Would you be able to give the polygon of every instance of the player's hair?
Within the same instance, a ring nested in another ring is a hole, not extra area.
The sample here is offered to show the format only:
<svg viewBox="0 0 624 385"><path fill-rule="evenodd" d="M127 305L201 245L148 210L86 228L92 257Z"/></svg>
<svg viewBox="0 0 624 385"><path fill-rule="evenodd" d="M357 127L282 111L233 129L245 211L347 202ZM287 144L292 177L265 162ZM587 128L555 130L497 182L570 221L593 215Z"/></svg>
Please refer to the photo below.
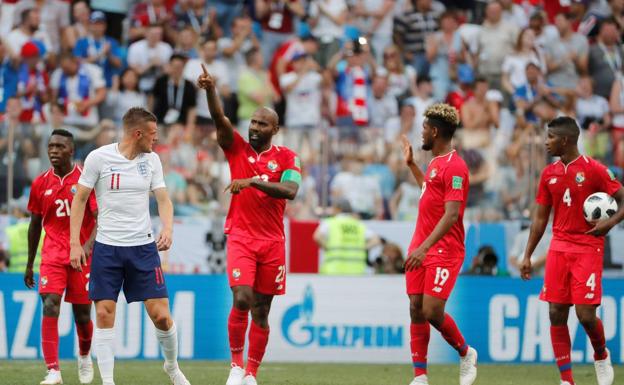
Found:
<svg viewBox="0 0 624 385"><path fill-rule="evenodd" d="M552 131L555 135L567 137L576 141L580 134L580 129L575 119L567 116L560 116L550 121L547 125L548 129Z"/></svg>
<svg viewBox="0 0 624 385"><path fill-rule="evenodd" d="M452 138L456 129L459 125L460 121L459 114L456 108L444 103L436 103L427 108L424 114L428 124L439 129L443 138L448 139Z"/></svg>
<svg viewBox="0 0 624 385"><path fill-rule="evenodd" d="M50 137L55 136L62 136L69 139L70 142L73 148L74 145L74 137L72 133L64 129L54 129L51 134Z"/></svg>
<svg viewBox="0 0 624 385"><path fill-rule="evenodd" d="M132 107L125 113L122 119L123 123L124 130L126 131L149 122L157 122L156 116L151 112L143 107Z"/></svg>

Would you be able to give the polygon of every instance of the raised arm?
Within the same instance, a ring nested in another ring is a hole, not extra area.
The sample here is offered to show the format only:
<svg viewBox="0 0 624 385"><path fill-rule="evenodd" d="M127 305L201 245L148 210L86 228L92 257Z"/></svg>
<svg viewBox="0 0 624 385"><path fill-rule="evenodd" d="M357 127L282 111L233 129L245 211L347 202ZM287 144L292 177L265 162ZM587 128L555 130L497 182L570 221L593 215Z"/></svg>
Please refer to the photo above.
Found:
<svg viewBox="0 0 624 385"><path fill-rule="evenodd" d="M529 237L520 271L522 279L526 280L530 279L532 270L531 261L531 256L542 237L547 226L551 209L551 206L547 205L537 204L530 230Z"/></svg>
<svg viewBox="0 0 624 385"><path fill-rule="evenodd" d="M216 80L206 69L202 63L202 68L203 72L200 76L197 83L199 88L206 90L209 109L212 118L217 129L217 141L222 149L228 149L232 144L234 140L234 129L229 119L225 115L216 90Z"/></svg>
<svg viewBox="0 0 624 385"><path fill-rule="evenodd" d="M401 139L403 150L404 159L406 164L409 168L412 174L415 178L419 187L422 188L425 180L425 176L421 169L415 164L412 145L411 145L407 136L403 135L402 134Z"/></svg>

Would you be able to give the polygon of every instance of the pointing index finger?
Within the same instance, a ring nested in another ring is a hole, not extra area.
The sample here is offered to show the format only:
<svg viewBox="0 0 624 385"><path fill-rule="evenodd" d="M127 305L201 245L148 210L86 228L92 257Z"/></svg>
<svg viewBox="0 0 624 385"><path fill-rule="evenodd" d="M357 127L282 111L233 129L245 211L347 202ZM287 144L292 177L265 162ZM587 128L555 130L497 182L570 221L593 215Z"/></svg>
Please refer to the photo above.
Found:
<svg viewBox="0 0 624 385"><path fill-rule="evenodd" d="M203 72L204 75L208 75L208 72L203 63L201 63L201 65Z"/></svg>

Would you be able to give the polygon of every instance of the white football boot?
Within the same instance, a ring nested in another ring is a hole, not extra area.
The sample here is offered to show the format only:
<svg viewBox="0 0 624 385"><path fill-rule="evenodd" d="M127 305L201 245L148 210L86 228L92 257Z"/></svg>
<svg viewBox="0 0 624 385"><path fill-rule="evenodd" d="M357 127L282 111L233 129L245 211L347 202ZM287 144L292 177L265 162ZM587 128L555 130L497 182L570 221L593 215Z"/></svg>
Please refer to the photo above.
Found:
<svg viewBox="0 0 624 385"><path fill-rule="evenodd" d="M571 385L569 382L565 381L561 381L560 385Z"/></svg>
<svg viewBox="0 0 624 385"><path fill-rule="evenodd" d="M229 376L226 382L226 385L241 385L243 384L243 380L245 376L245 372L244 369L238 366L233 365L231 368Z"/></svg>
<svg viewBox="0 0 624 385"><path fill-rule="evenodd" d="M424 373L423 375L416 376L409 385L429 385L427 377Z"/></svg>
<svg viewBox="0 0 624 385"><path fill-rule="evenodd" d="M604 360L596 360L594 363L597 379L598 385L612 385L614 380L614 370L611 361L611 355L608 349L606 350L607 356Z"/></svg>
<svg viewBox="0 0 624 385"><path fill-rule="evenodd" d="M243 385L258 385L258 384L255 377L251 375L247 375L243 380Z"/></svg>
<svg viewBox="0 0 624 385"><path fill-rule="evenodd" d="M51 369L49 369L46 376L43 381L40 382L40 385L52 385L63 384L61 373L59 370Z"/></svg>
<svg viewBox="0 0 624 385"><path fill-rule="evenodd" d="M189 382L176 364L174 368L167 368L166 362L163 368L166 373L167 373L170 378L172 384L175 385L191 385L190 382Z"/></svg>
<svg viewBox="0 0 624 385"><path fill-rule="evenodd" d="M477 352L473 347L469 347L467 352L465 356L460 358L460 379L459 381L460 385L472 385L476 379L477 375Z"/></svg>
<svg viewBox="0 0 624 385"><path fill-rule="evenodd" d="M94 373L92 359L90 355L84 356L78 356L78 376L80 384L89 384L93 381Z"/></svg>

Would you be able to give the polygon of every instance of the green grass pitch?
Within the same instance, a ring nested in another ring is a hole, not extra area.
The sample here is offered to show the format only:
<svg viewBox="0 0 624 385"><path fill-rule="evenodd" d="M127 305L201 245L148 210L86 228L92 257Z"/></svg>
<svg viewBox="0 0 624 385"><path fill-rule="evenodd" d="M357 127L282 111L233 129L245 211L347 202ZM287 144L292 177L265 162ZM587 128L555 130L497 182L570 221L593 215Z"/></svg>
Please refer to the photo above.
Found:
<svg viewBox="0 0 624 385"><path fill-rule="evenodd" d="M259 385L408 385L412 374L409 364L401 365L320 364L304 364L268 363L263 365L258 377ZM556 369L554 365L479 365L479 374L475 385L560 385ZM117 361L115 365L116 385L168 385L169 381L162 369L162 361ZM23 385L38 384L44 377L45 367L42 361L0 361L0 385ZM224 362L182 361L180 365L192 385L224 385L228 374L228 364ZM451 385L458 384L458 365L431 365L429 369L429 384L434 385ZM580 385L595 385L596 381L593 366L587 365L574 365L575 381ZM78 385L76 364L72 361L65 361L61 363L64 385ZM614 384L624 384L624 368L615 366L616 376ZM101 384L97 370L93 384Z"/></svg>

